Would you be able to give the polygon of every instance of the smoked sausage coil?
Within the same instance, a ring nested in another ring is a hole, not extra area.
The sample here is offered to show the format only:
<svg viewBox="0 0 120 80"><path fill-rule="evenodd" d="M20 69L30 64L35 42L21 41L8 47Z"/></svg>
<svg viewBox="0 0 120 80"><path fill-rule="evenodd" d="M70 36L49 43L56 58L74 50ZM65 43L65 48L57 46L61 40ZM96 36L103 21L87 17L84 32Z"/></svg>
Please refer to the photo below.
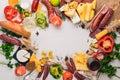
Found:
<svg viewBox="0 0 120 80"><path fill-rule="evenodd" d="M21 46L22 45L21 41L17 39L12 37L5 34L1 34L0 37L0 39L8 43L15 45Z"/></svg>

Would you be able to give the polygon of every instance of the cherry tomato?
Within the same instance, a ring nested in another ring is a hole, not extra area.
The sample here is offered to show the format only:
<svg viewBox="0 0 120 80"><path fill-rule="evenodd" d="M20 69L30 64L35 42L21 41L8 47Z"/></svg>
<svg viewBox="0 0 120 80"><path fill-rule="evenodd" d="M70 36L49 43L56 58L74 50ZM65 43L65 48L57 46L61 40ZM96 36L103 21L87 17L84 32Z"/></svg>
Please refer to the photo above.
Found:
<svg viewBox="0 0 120 80"><path fill-rule="evenodd" d="M18 12L19 11L11 6L6 6L4 9L4 13L7 20L10 20L17 16Z"/></svg>
<svg viewBox="0 0 120 80"><path fill-rule="evenodd" d="M50 19L50 22L56 26L56 27L60 27L62 23L62 19L60 17L56 16L52 16Z"/></svg>
<svg viewBox="0 0 120 80"><path fill-rule="evenodd" d="M63 80L72 80L73 78L73 74L70 72L65 72L63 75Z"/></svg>
<svg viewBox="0 0 120 80"><path fill-rule="evenodd" d="M26 69L25 66L18 66L17 68L16 66L15 73L16 76L21 76L25 74L26 73Z"/></svg>

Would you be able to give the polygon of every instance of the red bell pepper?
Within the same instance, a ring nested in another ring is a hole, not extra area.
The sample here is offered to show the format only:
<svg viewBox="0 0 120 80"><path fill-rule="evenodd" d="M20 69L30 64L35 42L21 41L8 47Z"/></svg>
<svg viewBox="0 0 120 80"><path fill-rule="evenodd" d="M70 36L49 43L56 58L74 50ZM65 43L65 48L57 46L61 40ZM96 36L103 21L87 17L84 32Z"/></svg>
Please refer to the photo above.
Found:
<svg viewBox="0 0 120 80"><path fill-rule="evenodd" d="M39 1L40 0L33 0L32 4L31 9L32 12L36 12L38 7Z"/></svg>
<svg viewBox="0 0 120 80"><path fill-rule="evenodd" d="M11 6L6 6L4 9L4 13L7 20L10 20L17 16L18 12L19 11Z"/></svg>
<svg viewBox="0 0 120 80"><path fill-rule="evenodd" d="M16 17L11 20L11 21L19 24L22 23L23 19L24 19L22 15L20 14L19 13Z"/></svg>
<svg viewBox="0 0 120 80"><path fill-rule="evenodd" d="M114 39L110 36L105 36L99 40L98 43L98 48L102 50L103 52L107 53L112 52L114 45Z"/></svg>
<svg viewBox="0 0 120 80"><path fill-rule="evenodd" d="M4 13L7 20L17 23L22 23L23 19L22 15L19 13L17 9L11 6L6 6L4 9Z"/></svg>

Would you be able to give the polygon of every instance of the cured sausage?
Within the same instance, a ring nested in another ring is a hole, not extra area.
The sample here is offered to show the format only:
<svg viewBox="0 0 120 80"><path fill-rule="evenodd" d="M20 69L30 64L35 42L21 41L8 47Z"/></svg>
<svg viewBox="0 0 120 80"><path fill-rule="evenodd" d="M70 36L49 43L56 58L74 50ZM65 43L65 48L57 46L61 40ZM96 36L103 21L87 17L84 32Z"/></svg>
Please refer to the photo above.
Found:
<svg viewBox="0 0 120 80"><path fill-rule="evenodd" d="M105 26L111 17L114 11L113 11L110 7L102 20L99 25L99 29L100 28L106 27Z"/></svg>
<svg viewBox="0 0 120 80"><path fill-rule="evenodd" d="M84 0L73 0L79 3L83 1Z"/></svg>
<svg viewBox="0 0 120 80"><path fill-rule="evenodd" d="M17 39L12 37L5 34L1 34L0 37L0 39L8 43L15 45L21 46L22 45L21 41Z"/></svg>
<svg viewBox="0 0 120 80"><path fill-rule="evenodd" d="M75 73L76 69L76 68L75 64L72 57L71 59L70 57L70 62Z"/></svg>
<svg viewBox="0 0 120 80"><path fill-rule="evenodd" d="M71 65L67 60L66 62L67 70L72 73L74 73L74 70Z"/></svg>
<svg viewBox="0 0 120 80"><path fill-rule="evenodd" d="M65 0L61 0L60 5L61 8L65 3Z"/></svg>
<svg viewBox="0 0 120 80"><path fill-rule="evenodd" d="M96 29L99 25L99 24L103 18L104 16L107 12L109 8L108 8L106 5L96 18L93 22L92 27L91 25L91 30L92 32L96 30Z"/></svg>
<svg viewBox="0 0 120 80"><path fill-rule="evenodd" d="M82 80L86 79L86 77L77 72L75 72L74 75L77 79L78 80Z"/></svg>
<svg viewBox="0 0 120 80"><path fill-rule="evenodd" d="M35 80L37 80L41 77L44 70L44 66L42 66L41 69L42 71L38 73L38 74Z"/></svg>
<svg viewBox="0 0 120 80"><path fill-rule="evenodd" d="M58 8L55 7L53 8L56 15L57 16L61 18L62 18L60 15Z"/></svg>
<svg viewBox="0 0 120 80"><path fill-rule="evenodd" d="M41 0L41 1L46 7L48 11L48 16L50 20L50 17L54 15L54 11L52 6L49 1L50 0Z"/></svg>
<svg viewBox="0 0 120 80"><path fill-rule="evenodd" d="M47 77L50 71L50 66L49 65L45 65L44 70L44 72L42 80L46 80Z"/></svg>

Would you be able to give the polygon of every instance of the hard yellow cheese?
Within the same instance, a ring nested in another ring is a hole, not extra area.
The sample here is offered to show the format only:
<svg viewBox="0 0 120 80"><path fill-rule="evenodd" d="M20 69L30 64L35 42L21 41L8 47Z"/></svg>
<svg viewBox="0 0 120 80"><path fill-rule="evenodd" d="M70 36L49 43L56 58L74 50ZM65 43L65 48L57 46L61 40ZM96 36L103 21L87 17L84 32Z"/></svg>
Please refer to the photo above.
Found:
<svg viewBox="0 0 120 80"><path fill-rule="evenodd" d="M85 53L77 53L75 54L74 55L73 59L75 63L75 65L77 70L89 70L87 66L87 56L86 58Z"/></svg>

